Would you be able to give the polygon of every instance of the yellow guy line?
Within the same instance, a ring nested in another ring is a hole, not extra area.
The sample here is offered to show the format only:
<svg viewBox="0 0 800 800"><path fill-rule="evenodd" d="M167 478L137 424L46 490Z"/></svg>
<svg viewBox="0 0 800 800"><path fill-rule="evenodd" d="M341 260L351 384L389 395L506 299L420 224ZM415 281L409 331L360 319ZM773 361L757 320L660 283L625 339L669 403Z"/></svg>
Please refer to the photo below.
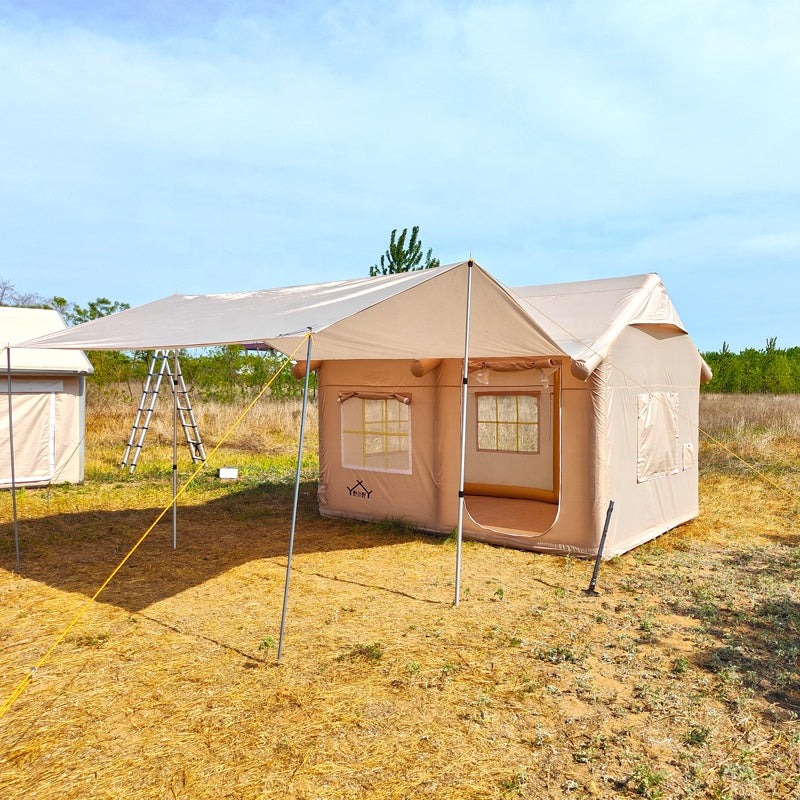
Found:
<svg viewBox="0 0 800 800"><path fill-rule="evenodd" d="M693 422L678 410L673 412L687 423L705 436L759 477L774 488L785 495L794 502L800 502L799 497L777 483L768 476L733 451L711 434ZM608 356L604 356L598 351L526 298L525 302L560 329L568 336L581 344L588 350L598 356L627 379L635 386L641 390L650 394L652 393L636 379L612 361Z"/></svg>
<svg viewBox="0 0 800 800"><path fill-rule="evenodd" d="M46 663L53 652L69 633L101 593L175 503L179 497L183 495L193 481L242 420L290 362L294 356L312 335L307 332L303 340L274 375L269 380L234 422L209 454L205 462L195 470L138 540L93 595L85 604L38 662L21 681L0 707L0 720L3 717L31 682L36 672Z"/></svg>

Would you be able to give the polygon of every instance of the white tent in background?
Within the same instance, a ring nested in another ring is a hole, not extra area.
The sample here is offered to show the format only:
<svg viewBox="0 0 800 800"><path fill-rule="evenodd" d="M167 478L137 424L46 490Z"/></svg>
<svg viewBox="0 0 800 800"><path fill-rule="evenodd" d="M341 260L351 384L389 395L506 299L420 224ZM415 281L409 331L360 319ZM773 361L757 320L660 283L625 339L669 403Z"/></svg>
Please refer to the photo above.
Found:
<svg viewBox="0 0 800 800"><path fill-rule="evenodd" d="M700 382L711 375L684 328L657 274L509 290L472 261L412 273L270 290L216 295L176 295L25 343L32 347L137 350L258 342L289 355L300 352L305 373L318 368L320 431L320 509L327 514L360 518L401 517L427 530L458 530L457 603L461 535L521 548L595 555L610 499L617 503L605 554L619 554L698 514L697 421Z"/></svg>
<svg viewBox="0 0 800 800"><path fill-rule="evenodd" d="M16 347L17 342L65 329L67 325L55 310L8 307L0 307L0 343L10 345L10 387L9 382L7 353L0 362L0 369L6 373L5 388L10 394L11 410L5 401L0 416L0 486L9 487L12 482L9 421L13 419L15 482L17 486L42 486L62 482L82 482L84 474L85 376L93 371L84 353L55 349L33 349Z"/></svg>

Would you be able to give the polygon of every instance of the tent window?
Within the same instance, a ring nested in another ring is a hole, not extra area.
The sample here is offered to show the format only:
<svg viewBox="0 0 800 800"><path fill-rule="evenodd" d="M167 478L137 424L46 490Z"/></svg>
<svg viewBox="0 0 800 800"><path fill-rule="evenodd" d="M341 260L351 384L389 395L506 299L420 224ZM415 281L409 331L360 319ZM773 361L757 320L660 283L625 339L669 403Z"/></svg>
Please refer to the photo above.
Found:
<svg viewBox="0 0 800 800"><path fill-rule="evenodd" d="M477 397L477 428L478 450L527 453L537 453L539 449L539 393L514 394L504 393L479 393Z"/></svg>
<svg viewBox="0 0 800 800"><path fill-rule="evenodd" d="M342 423L342 463L344 467L386 472L411 473L410 405L400 401L393 396L377 399L354 396L341 403Z"/></svg>
<svg viewBox="0 0 800 800"><path fill-rule="evenodd" d="M678 393L645 393L638 396L638 441L637 464L637 482L641 482L654 478L677 473L681 462L678 435Z"/></svg>

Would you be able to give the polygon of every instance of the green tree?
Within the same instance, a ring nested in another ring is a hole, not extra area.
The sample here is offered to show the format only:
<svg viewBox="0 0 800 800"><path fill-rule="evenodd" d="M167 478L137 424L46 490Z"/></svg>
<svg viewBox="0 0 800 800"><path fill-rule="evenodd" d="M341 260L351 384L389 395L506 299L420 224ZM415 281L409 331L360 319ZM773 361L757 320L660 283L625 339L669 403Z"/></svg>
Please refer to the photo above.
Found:
<svg viewBox="0 0 800 800"><path fill-rule="evenodd" d="M800 393L800 347L785 349L778 349L776 336L766 339L765 349L746 348L738 353L731 352L728 344L724 341L721 351L712 351L703 353L703 357L712 369L713 377L710 383L701 388L701 391L716 392L767 393L773 394Z"/></svg>
<svg viewBox="0 0 800 800"><path fill-rule="evenodd" d="M762 351L751 347L743 350L738 354L742 377L741 386L741 391L746 394L759 393L762 389L762 385L763 363L764 355Z"/></svg>
<svg viewBox="0 0 800 800"><path fill-rule="evenodd" d="M73 308L73 304L65 298L59 296L55 296L48 301L48 306L52 309L58 311L65 320L67 320Z"/></svg>
<svg viewBox="0 0 800 800"><path fill-rule="evenodd" d="M182 350L180 356L182 369L186 382L201 398L223 402L237 402L252 395L278 373L269 390L269 394L274 397L301 397L303 384L293 377L289 369L281 369L286 359L272 350L248 351L239 345L225 345L204 349L193 354ZM316 386L316 375L312 373L310 385L313 392Z"/></svg>
<svg viewBox="0 0 800 800"><path fill-rule="evenodd" d="M432 257L432 248L428 249L423 263L422 243L419 237L419 226L414 226L407 244L408 229L404 228L398 237L396 228L391 232L389 249L380 259L380 265L374 265L370 267L370 276L386 275L438 267L440 263L439 259Z"/></svg>
<svg viewBox="0 0 800 800"><path fill-rule="evenodd" d="M762 392L776 394L791 392L793 387L793 378L791 365L785 351L777 349L777 338L773 337L767 340L764 355L762 379Z"/></svg>
<svg viewBox="0 0 800 800"><path fill-rule="evenodd" d="M800 394L800 347L796 347L788 348L785 352L791 366L792 378L792 386L791 393Z"/></svg>
<svg viewBox="0 0 800 800"><path fill-rule="evenodd" d="M722 348L720 352L713 351L702 354L711 369L713 376L710 383L701 385L701 392L739 393L742 389L742 372L739 357L731 351L727 342L723 342Z"/></svg>
<svg viewBox="0 0 800 800"><path fill-rule="evenodd" d="M100 318L130 308L130 304L120 301L112 301L104 297L99 297L88 303L86 307L75 304L71 305L62 298L55 297L52 302L62 304L57 310L61 311L68 323L73 324L78 324Z"/></svg>

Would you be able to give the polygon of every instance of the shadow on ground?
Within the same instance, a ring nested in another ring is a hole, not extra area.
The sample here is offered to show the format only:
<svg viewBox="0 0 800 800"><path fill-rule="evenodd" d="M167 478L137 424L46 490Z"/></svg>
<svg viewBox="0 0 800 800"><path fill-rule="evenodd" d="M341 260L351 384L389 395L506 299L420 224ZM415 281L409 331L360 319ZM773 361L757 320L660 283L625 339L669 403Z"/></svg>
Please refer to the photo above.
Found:
<svg viewBox="0 0 800 800"><path fill-rule="evenodd" d="M281 558L284 567L289 543L293 486L263 484L199 505L178 507L178 549L172 549L172 517L170 511L158 524L97 599L136 612L241 565L259 559ZM139 510L81 512L20 521L21 575L61 590L92 596L162 510L154 508ZM296 555L375 547L413 539L433 541L425 534L385 530L373 524L320 517L316 507L316 482L306 482L301 487L294 551ZM12 523L0 524L0 567L14 568L14 536Z"/></svg>
<svg viewBox="0 0 800 800"><path fill-rule="evenodd" d="M719 698L734 704L744 691L760 695L769 702L800 717L800 606L793 589L800 579L800 548L784 546L728 551L713 582L691 586L691 600L676 605L674 610L700 620L707 644L697 664L715 675Z"/></svg>

